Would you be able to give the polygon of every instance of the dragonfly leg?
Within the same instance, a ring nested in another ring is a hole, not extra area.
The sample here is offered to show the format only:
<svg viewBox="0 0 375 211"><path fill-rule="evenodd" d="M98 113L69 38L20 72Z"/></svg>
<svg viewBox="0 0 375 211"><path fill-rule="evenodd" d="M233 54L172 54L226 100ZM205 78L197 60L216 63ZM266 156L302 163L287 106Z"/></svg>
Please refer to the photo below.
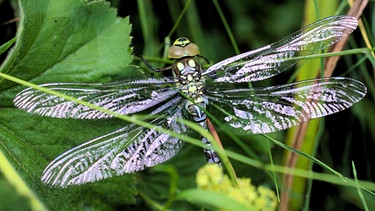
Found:
<svg viewBox="0 0 375 211"><path fill-rule="evenodd" d="M134 54L132 54L142 60L145 65L153 71L156 72L160 72L172 69L172 66L168 66L163 68L155 68L145 59L140 55Z"/></svg>

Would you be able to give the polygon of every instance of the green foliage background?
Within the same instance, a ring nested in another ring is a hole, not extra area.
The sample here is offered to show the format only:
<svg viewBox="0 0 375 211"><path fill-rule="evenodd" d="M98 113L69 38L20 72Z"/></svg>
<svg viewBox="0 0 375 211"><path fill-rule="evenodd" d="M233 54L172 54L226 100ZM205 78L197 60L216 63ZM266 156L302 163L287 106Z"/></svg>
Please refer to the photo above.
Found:
<svg viewBox="0 0 375 211"><path fill-rule="evenodd" d="M0 26L2 36L1 45L16 36L16 42L1 66L0 72L38 84L50 82L103 82L150 74L143 64L136 60L132 64L141 66L142 70L130 65L131 59L131 50L146 57L156 67L162 67L166 61L162 59L165 44L181 36L185 36L200 46L201 52L212 64L230 56L272 43L297 30L302 25L330 15L345 14L348 8L344 1L325 0L321 1L279 0L268 1L260 0L217 1L234 37L233 42L219 15L220 11L213 1L191 1L173 0L153 1L149 0L104 2L100 1L55 0L32 1L20 1L22 11L15 1L1 1L1 16L11 13L22 18L18 23L17 37L14 25ZM195 172L206 162L201 149L190 145L167 163L139 173L112 178L98 183L63 189L48 187L40 182L41 173L47 164L58 155L74 146L114 130L128 123L117 119L96 121L50 119L31 115L14 108L12 101L16 93L25 87L0 77L0 151L5 158L0 157L0 210L7 210L11 203L13 209L24 210L32 209L71 210L164 209L182 210L199 209L187 199L175 200L178 194L195 187ZM366 98L349 110L327 117L325 121L317 123L319 130L309 131L310 140L320 140L309 148L318 147L314 156L344 176L354 178L351 162L355 162L358 179L366 181L365 187L374 191L374 158L372 154L375 144L375 121L373 59L368 52L360 49L365 46L363 37L357 29L347 47L358 50L351 55L344 55L333 74L354 78L364 82L369 89ZM338 177L334 176L325 168L314 166L314 170L325 174L315 177L306 203L303 190L294 189L290 196L294 199L294 209L310 208L314 210L345 210L362 209L365 205L374 208L374 195L364 193L367 204L363 203L355 188L337 184ZM249 156L248 151L253 151L256 161L269 163L266 138L260 135L239 137L249 149L243 149L228 137L224 129L220 134L225 149ZM261 184L274 188L272 173L261 166L245 164L241 161L232 160L235 170L239 177L250 177L255 185ZM370 42L374 44L374 5L370 2L363 16ZM290 70L289 72L255 85L280 84L295 78ZM272 155L276 165L283 165L285 150L271 144ZM287 142L286 131L270 135L282 142ZM20 179L5 177L12 169L16 171ZM301 62L300 67L314 71L309 64ZM277 175L277 184L282 187L281 175ZM306 180L296 185L305 187ZM187 11L182 12L187 4Z"/></svg>

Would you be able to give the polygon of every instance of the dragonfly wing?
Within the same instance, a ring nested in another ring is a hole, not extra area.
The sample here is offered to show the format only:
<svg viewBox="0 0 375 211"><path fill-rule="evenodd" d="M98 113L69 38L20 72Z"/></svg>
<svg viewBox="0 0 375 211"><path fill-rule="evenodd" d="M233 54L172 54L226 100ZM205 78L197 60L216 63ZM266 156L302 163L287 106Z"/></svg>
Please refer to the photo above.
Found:
<svg viewBox="0 0 375 211"><path fill-rule="evenodd" d="M297 125L310 119L326 116L343 110L350 107L364 97L366 93L366 89L365 85L358 81L347 78L335 77L337 78L324 78L297 82L289 84L263 88L247 89L225 90L225 86L207 89L207 94L208 100L214 104L224 115L223 119L235 128L241 128L254 134L267 133L283 130Z"/></svg>
<svg viewBox="0 0 375 211"><path fill-rule="evenodd" d="M97 181L117 175L139 171L166 161L175 155L182 147L183 141L164 133L159 132L154 128L150 129L141 127L131 123L130 125L80 145L64 153L51 162L44 171L42 177L42 181L47 184L65 187L69 185L78 185ZM186 134L188 129L183 124L176 120L183 117L183 111L178 107L184 100L180 97L175 97L164 104L151 113L155 115L161 115L157 118L152 120L150 123L173 131L180 134Z"/></svg>
<svg viewBox="0 0 375 211"><path fill-rule="evenodd" d="M350 16L333 16L313 23L277 42L259 49L241 54L224 60L215 64L206 70L202 75L206 75L215 78L215 82L228 82L232 83L237 82L259 81L273 76L284 71L293 65L304 56L320 52L320 50L325 48L335 43L355 30L358 24L358 20L354 17Z"/></svg>
<svg viewBox="0 0 375 211"><path fill-rule="evenodd" d="M178 89L174 88L170 84L175 82L171 79L159 79L149 78L149 79L130 81L125 81L113 83L55 83L39 85L47 88L105 108L126 115L142 111L162 102L165 101L178 93ZM92 119L110 118L110 115L87 107L54 95L30 88L28 88L18 93L14 100L15 106L30 113L57 118Z"/></svg>

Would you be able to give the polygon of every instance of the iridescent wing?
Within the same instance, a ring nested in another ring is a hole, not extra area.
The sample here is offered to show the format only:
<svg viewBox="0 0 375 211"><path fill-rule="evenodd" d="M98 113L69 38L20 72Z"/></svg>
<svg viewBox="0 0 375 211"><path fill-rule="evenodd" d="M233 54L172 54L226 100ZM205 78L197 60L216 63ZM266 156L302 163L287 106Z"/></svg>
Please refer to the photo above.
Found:
<svg viewBox="0 0 375 211"><path fill-rule="evenodd" d="M55 83L39 85L44 87L79 99L125 115L136 113L149 108L169 99L179 91L175 86L170 85L176 82L169 78L158 79L152 78L139 80L129 81L124 81L113 83ZM17 94L14 100L15 106L30 113L57 118L92 119L110 118L110 115L87 107L65 99L37 90L31 88L27 88Z"/></svg>
<svg viewBox="0 0 375 211"><path fill-rule="evenodd" d="M130 125L82 144L64 153L51 162L44 171L42 177L42 181L47 184L65 187L69 185L78 185L97 181L117 175L139 171L166 161L175 155L182 147L183 141L164 133L156 131L155 128L151 129L140 127L134 124ZM185 125L176 120L185 115L179 105L187 102L179 96L177 96L163 104L150 114L159 116L150 122L158 127L162 127L173 131L180 134L186 134L188 130Z"/></svg>
<svg viewBox="0 0 375 211"><path fill-rule="evenodd" d="M320 52L323 49L335 43L355 30L358 24L357 18L350 16L333 16L313 23L307 26L285 38L277 42L259 49L241 54L224 60L215 64L204 71L203 75L209 76L214 78L216 82L231 82L229 83L242 82L259 81L273 76L284 71L293 65L304 56Z"/></svg>
<svg viewBox="0 0 375 211"><path fill-rule="evenodd" d="M323 78L298 82L289 84L263 88L226 90L227 85L219 83L216 87L207 88L207 98L222 114L225 121L233 127L245 130L254 134L267 133L283 130L297 125L310 119L321 117L342 111L362 99L366 93L366 89L365 85L358 81L347 78L336 77L332 78Z"/></svg>

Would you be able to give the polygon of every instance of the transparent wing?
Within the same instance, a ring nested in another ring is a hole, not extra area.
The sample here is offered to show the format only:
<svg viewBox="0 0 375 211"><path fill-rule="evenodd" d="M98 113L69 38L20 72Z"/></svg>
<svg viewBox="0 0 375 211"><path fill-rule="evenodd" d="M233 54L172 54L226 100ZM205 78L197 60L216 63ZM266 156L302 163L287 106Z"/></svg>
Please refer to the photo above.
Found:
<svg viewBox="0 0 375 211"><path fill-rule="evenodd" d="M69 185L78 185L90 182L93 182L117 175L139 171L166 161L172 157L182 148L183 142L176 138L152 129L143 128L133 124L80 145L64 153L51 162L44 171L42 177L42 181L47 184L65 187ZM160 117L151 121L151 123L164 128L172 130L177 133L183 134L187 133L187 129L184 124L175 120L183 117L183 111L177 106L184 102L180 97L176 97L164 104L152 113L152 115L161 115Z"/></svg>
<svg viewBox="0 0 375 211"><path fill-rule="evenodd" d="M125 81L113 83L55 83L39 85L46 88L63 93L68 95L88 102L126 115L142 111L169 99L175 94L178 93L178 89L170 85L176 82L169 78L159 79L149 78L149 79L130 81ZM110 115L67 100L35 89L27 88L16 95L14 102L15 106L30 113L57 118L93 119L110 118Z"/></svg>
<svg viewBox="0 0 375 211"><path fill-rule="evenodd" d="M286 129L295 126L312 118L318 118L338 112L350 107L364 97L366 93L366 89L365 85L358 81L347 78L335 77L337 78L325 78L303 81L290 84L262 88L226 90L225 85L219 86L215 88L208 88L207 93L208 100L224 115L223 119L235 128L241 128L254 134L268 133Z"/></svg>
<svg viewBox="0 0 375 211"><path fill-rule="evenodd" d="M206 75L215 78L215 82L245 82L262 80L273 76L284 71L293 65L305 56L316 53L325 48L335 43L355 30L358 24L357 18L350 16L333 16L313 23L307 26L285 38L275 43L256 50L244 53L224 60L215 64L206 70L202 75Z"/></svg>

